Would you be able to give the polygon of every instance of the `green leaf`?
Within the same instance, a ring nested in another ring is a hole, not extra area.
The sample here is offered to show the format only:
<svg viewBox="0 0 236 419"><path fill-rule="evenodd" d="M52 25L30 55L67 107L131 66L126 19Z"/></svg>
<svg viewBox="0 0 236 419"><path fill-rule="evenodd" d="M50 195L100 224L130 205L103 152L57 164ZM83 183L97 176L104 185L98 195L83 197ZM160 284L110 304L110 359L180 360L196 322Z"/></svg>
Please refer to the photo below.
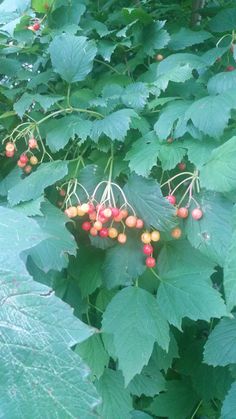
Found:
<svg viewBox="0 0 236 419"><path fill-rule="evenodd" d="M170 333L170 342L168 350L168 352L164 351L159 345L155 344L153 352L149 362L155 370L158 369L158 370L162 370L166 373L171 366L174 358L178 358L179 357L178 350L178 346L176 341L172 333Z"/></svg>
<svg viewBox="0 0 236 419"><path fill-rule="evenodd" d="M156 21L149 25L146 25L143 30L139 41L143 46L144 53L150 56L153 56L157 50L159 50L163 48L168 44L170 37L167 31L163 29L162 28L165 22L161 21Z"/></svg>
<svg viewBox="0 0 236 419"><path fill-rule="evenodd" d="M21 67L19 61L9 58L1 57L0 60L0 74L6 76L11 77L15 76L20 69Z"/></svg>
<svg viewBox="0 0 236 419"><path fill-rule="evenodd" d="M231 242L229 246L225 262L224 269L224 287L226 302L227 306L230 312L233 309L236 304L236 275L235 277L236 269L236 262L235 258L236 246L236 237L235 224L234 226L234 231L233 233ZM234 214L234 219L235 217L235 212Z"/></svg>
<svg viewBox="0 0 236 419"><path fill-rule="evenodd" d="M236 12L236 8L227 8L224 10L222 10L218 13L210 20L209 25L210 29L214 32L220 32L218 33L234 30L235 28Z"/></svg>
<svg viewBox="0 0 236 419"><path fill-rule="evenodd" d="M148 177L152 168L157 162L157 158L160 147L160 144L154 132L150 131L147 135L134 142L132 146L125 156L125 160L129 161L130 170L141 176Z"/></svg>
<svg viewBox="0 0 236 419"><path fill-rule="evenodd" d="M216 146L216 141L214 140L207 139L207 141L203 140L203 141L191 139L185 139L183 145L187 148L188 152L187 153L189 161L193 163L195 165L200 169L203 164L209 159L209 156Z"/></svg>
<svg viewBox="0 0 236 419"><path fill-rule="evenodd" d="M93 41L88 41L86 37L82 36L77 36L66 33L54 38L49 47L49 50L53 67L55 72L59 74L67 83L74 83L85 79L85 78L92 69L93 61L97 51L95 45Z"/></svg>
<svg viewBox="0 0 236 419"><path fill-rule="evenodd" d="M209 190L213 190L219 192L230 192L236 188L236 173L235 169L236 161L236 138L235 136L220 146L214 149L209 157L208 161L204 164L201 170L200 175L200 180L202 186Z"/></svg>
<svg viewBox="0 0 236 419"><path fill-rule="evenodd" d="M37 216L43 216L43 214L41 210L41 205L44 201L44 197L42 196L34 200L26 202L25 202L14 207L14 211L18 211L23 214L30 217Z"/></svg>
<svg viewBox="0 0 236 419"><path fill-rule="evenodd" d="M180 50L190 46L202 43L206 40L212 37L212 35L208 32L203 30L197 31L193 31L188 28L186 28L182 27L179 32L175 33L171 35L171 39L168 45L169 48L173 50Z"/></svg>
<svg viewBox="0 0 236 419"><path fill-rule="evenodd" d="M224 419L230 419L234 417L236 409L236 382L234 382L231 387L223 403L221 414L221 418Z"/></svg>
<svg viewBox="0 0 236 419"><path fill-rule="evenodd" d="M129 202L134 208L137 213L144 221L147 227L151 225L155 228L166 231L169 231L175 224L174 210L167 200L163 197L159 186L155 180L151 179L146 179L140 176L134 174L129 177L128 183L125 186L124 190Z"/></svg>
<svg viewBox="0 0 236 419"><path fill-rule="evenodd" d="M158 157L161 162L162 166L162 169L165 171L170 170L176 167L176 166L182 159L186 153L186 150L183 143L179 141L175 141L174 143L169 144L165 144L165 143L161 144L159 152Z"/></svg>
<svg viewBox="0 0 236 419"><path fill-rule="evenodd" d="M28 111L32 104L36 102L40 104L44 111L46 111L54 104L64 99L64 97L62 96L52 95L48 95L34 94L24 93L21 97L17 102L15 102L13 107L16 112L19 116L21 118L22 118L25 112Z"/></svg>
<svg viewBox="0 0 236 419"><path fill-rule="evenodd" d="M236 363L236 349L235 351L236 343L236 318L224 318L219 322L211 333L205 345L204 360L207 364L215 366L226 366L230 364Z"/></svg>
<svg viewBox="0 0 236 419"><path fill-rule="evenodd" d="M66 116L59 119L55 119L49 122L44 126L46 131L46 141L52 152L58 151L62 149L66 146L70 139L75 139L75 136L77 136L84 142L90 134L92 125L92 122L88 120L80 118L79 116L71 115L70 116Z"/></svg>
<svg viewBox="0 0 236 419"><path fill-rule="evenodd" d="M216 263L222 266L224 265L225 260L231 240L232 232L231 218L233 206L231 202L230 202L220 194L211 192L202 192L201 194L195 197L203 212L203 216L199 221L193 220L191 216L186 220L185 229L189 240L193 247L197 249ZM197 206L195 204L191 206L190 210Z"/></svg>
<svg viewBox="0 0 236 419"><path fill-rule="evenodd" d="M33 199L37 199L43 192L45 188L51 185L57 181L63 178L67 173L67 162L63 161L55 161L48 163L43 163L38 167L37 171L33 172L30 176L20 180L17 184L9 189L8 194L8 200L11 206L17 205L18 203L32 200Z"/></svg>
<svg viewBox="0 0 236 419"><path fill-rule="evenodd" d="M144 367L141 373L136 375L131 381L128 386L128 389L132 395L136 395L138 397L145 395L149 397L153 397L158 394L162 391L164 391L166 387L166 383L164 377L161 372L157 370L149 363L148 367Z"/></svg>
<svg viewBox="0 0 236 419"><path fill-rule="evenodd" d="M94 334L88 339L81 343L76 346L75 352L79 354L82 359L84 360L91 370L92 374L99 379L104 372L104 368L108 366L109 356L105 349L100 336L98 334Z"/></svg>
<svg viewBox="0 0 236 419"><path fill-rule="evenodd" d="M189 381L172 380L172 381L167 382L167 391L157 396L151 404L149 410L152 414L163 417L168 417L168 419L181 419L189 417L194 410L199 400L197 395L194 391Z"/></svg>
<svg viewBox="0 0 236 419"><path fill-rule="evenodd" d="M112 113L110 115L106 116L101 120L97 120L93 122L91 137L93 140L97 142L99 138L104 133L108 138L112 140L124 141L126 135L131 123L131 118L138 118L138 115L131 109L123 109Z"/></svg>
<svg viewBox="0 0 236 419"><path fill-rule="evenodd" d="M183 318L187 317L193 320L198 320L200 319L208 321L213 317L219 318L227 313L224 304L219 294L213 287L209 277L213 272L214 264L196 250L192 249L186 241L180 241L180 242L168 245L163 248L158 259L159 274L161 278L160 284L157 295L157 300L164 316L169 322L181 330L181 323Z"/></svg>
<svg viewBox="0 0 236 419"><path fill-rule="evenodd" d="M216 96L208 96L195 101L188 109L185 114L186 120L191 120L196 128L197 128L203 133L216 138L220 136L223 132L229 120L230 116L231 109L233 105L232 101L228 97L221 95ZM220 115L220 118L216 118L216 115Z"/></svg>
<svg viewBox="0 0 236 419"><path fill-rule="evenodd" d="M155 298L149 293L142 289L137 287L127 287L117 293L108 306L103 316L103 332L113 334L116 353L119 361L119 367L122 371L125 378L126 385L130 382L132 378L142 370L143 366L147 364L152 352L154 343L157 342L163 349L167 350L169 343L169 335L168 326L161 314Z"/></svg>
<svg viewBox="0 0 236 419"><path fill-rule="evenodd" d="M209 82L208 80L207 88L209 92L209 94L213 95L214 94L221 94L228 91L232 91L235 85L236 81L236 72L234 71L227 71L229 72L225 72L219 73L210 78Z"/></svg>
<svg viewBox="0 0 236 419"><path fill-rule="evenodd" d="M124 387L124 380L120 371L115 371L111 369L106 369L103 375L96 384L97 390L100 395L102 399L102 404L100 408L100 413L102 418L107 419L130 419L130 412L132 409L132 401L131 397L129 393Z"/></svg>
<svg viewBox="0 0 236 419"><path fill-rule="evenodd" d="M44 202L41 206L43 217L35 217L35 219L41 228L41 230L51 236L43 241L31 250L29 253L34 262L42 271L47 272L50 270L55 270L60 271L68 265L68 255L75 255L77 246L74 238L65 227L67 220L66 216L57 208L48 202Z"/></svg>
<svg viewBox="0 0 236 419"><path fill-rule="evenodd" d="M131 108L138 109L138 110L143 109L146 104L149 94L149 92L145 84L140 82L139 82L128 85L127 87L126 87L124 92L121 96L121 99L124 105Z"/></svg>
<svg viewBox="0 0 236 419"><path fill-rule="evenodd" d="M142 251L142 246L137 236L134 237L128 237L127 242L127 246L122 245L118 243L118 244L111 248L107 250L102 270L103 275L103 279L106 286L109 289L122 285L131 285L133 280L139 276L146 270L145 261Z"/></svg>
<svg viewBox="0 0 236 419"><path fill-rule="evenodd" d="M32 7L36 12L41 13L45 13L47 12L48 8L52 6L54 2L54 0L47 0L45 3L45 0L31 0L32 6ZM46 5L47 7L44 6Z"/></svg>
<svg viewBox="0 0 236 419"><path fill-rule="evenodd" d="M172 131L174 126L174 138L182 137L186 130L186 122L184 116L185 113L189 107L191 103L180 101L175 101L171 103L164 108L154 126L154 129L158 137L162 140L166 139L170 135Z"/></svg>
<svg viewBox="0 0 236 419"><path fill-rule="evenodd" d="M134 419L151 419L151 416L146 413L142 411L136 410L135 410L131 412L131 416L132 414L131 418Z"/></svg>

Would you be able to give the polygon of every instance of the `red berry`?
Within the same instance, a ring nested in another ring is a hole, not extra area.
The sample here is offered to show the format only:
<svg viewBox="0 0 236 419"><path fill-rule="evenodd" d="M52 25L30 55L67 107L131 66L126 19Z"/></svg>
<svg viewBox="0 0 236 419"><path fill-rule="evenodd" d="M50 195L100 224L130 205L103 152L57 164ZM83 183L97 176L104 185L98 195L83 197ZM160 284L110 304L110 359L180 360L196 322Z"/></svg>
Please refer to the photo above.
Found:
<svg viewBox="0 0 236 419"><path fill-rule="evenodd" d="M22 154L19 159L21 162L22 163L26 164L28 162L28 158L26 154Z"/></svg>
<svg viewBox="0 0 236 419"><path fill-rule="evenodd" d="M169 201L170 204L175 205L176 201L176 197L173 195L169 195L165 198Z"/></svg>
<svg viewBox="0 0 236 419"><path fill-rule="evenodd" d="M100 221L95 221L94 226L94 228L98 231L102 230L103 226L102 228L102 222Z"/></svg>
<svg viewBox="0 0 236 419"><path fill-rule="evenodd" d="M91 227L91 226L90 222L86 221L82 223L82 229L85 231L90 231Z"/></svg>
<svg viewBox="0 0 236 419"><path fill-rule="evenodd" d="M37 140L34 138L30 138L28 142L29 147L30 149L34 149L38 147Z"/></svg>
<svg viewBox="0 0 236 419"><path fill-rule="evenodd" d="M113 217L117 217L119 215L120 211L118 208L114 207L112 209L111 207L112 215Z"/></svg>
<svg viewBox="0 0 236 419"><path fill-rule="evenodd" d="M184 162L180 162L178 165L178 167L180 171L184 171L186 168L186 164Z"/></svg>
<svg viewBox="0 0 236 419"><path fill-rule="evenodd" d="M89 218L91 221L95 221L97 219L97 215L96 211L92 211L94 212L89 213Z"/></svg>
<svg viewBox="0 0 236 419"><path fill-rule="evenodd" d="M14 156L15 152L13 149L13 151L9 151L7 149L5 152L6 157L10 158Z"/></svg>
<svg viewBox="0 0 236 419"><path fill-rule="evenodd" d="M102 214L101 216L99 212L98 219L99 221L104 224L105 223L109 220L104 216Z"/></svg>
<svg viewBox="0 0 236 419"><path fill-rule="evenodd" d="M89 205L88 214L92 214L94 212L95 208L93 203L91 202L89 202L88 205Z"/></svg>
<svg viewBox="0 0 236 419"><path fill-rule="evenodd" d="M182 207L177 210L177 215L179 218L183 218L183 219L188 217L188 213L189 213L188 209L184 207Z"/></svg>
<svg viewBox="0 0 236 419"><path fill-rule="evenodd" d="M144 227L144 223L142 219L137 219L136 224L135 228L136 227L138 229L142 229Z"/></svg>
<svg viewBox="0 0 236 419"><path fill-rule="evenodd" d="M64 189L60 189L59 192L60 196L65 197L66 195L66 191Z"/></svg>
<svg viewBox="0 0 236 419"><path fill-rule="evenodd" d="M145 244L143 247L143 253L146 255L151 255L153 252L153 246L150 244Z"/></svg>
<svg viewBox="0 0 236 419"><path fill-rule="evenodd" d="M37 21L33 26L33 30L36 31L38 31L40 29L40 25Z"/></svg>
<svg viewBox="0 0 236 419"><path fill-rule="evenodd" d="M97 236L98 234L98 232L96 228L92 227L91 226L90 233L92 236Z"/></svg>
<svg viewBox="0 0 236 419"><path fill-rule="evenodd" d="M155 259L153 257L149 256L150 257L147 257L145 262L147 267L151 268L155 267L156 263Z"/></svg>
<svg viewBox="0 0 236 419"><path fill-rule="evenodd" d="M18 167L23 168L26 166L26 163L24 163L20 160L18 160L17 163Z"/></svg>
<svg viewBox="0 0 236 419"><path fill-rule="evenodd" d="M235 67L231 65L230 65L226 67L226 71L231 71L235 70Z"/></svg>
<svg viewBox="0 0 236 419"><path fill-rule="evenodd" d="M198 220L202 218L203 214L202 210L200 208L196 208L192 210L191 214L193 219Z"/></svg>
<svg viewBox="0 0 236 419"><path fill-rule="evenodd" d="M108 228L105 227L103 228L99 231L100 238L101 237L103 238L108 237L109 233L109 232Z"/></svg>
<svg viewBox="0 0 236 419"><path fill-rule="evenodd" d="M29 174L32 170L32 166L30 165L26 165L24 168L24 172L27 174Z"/></svg>

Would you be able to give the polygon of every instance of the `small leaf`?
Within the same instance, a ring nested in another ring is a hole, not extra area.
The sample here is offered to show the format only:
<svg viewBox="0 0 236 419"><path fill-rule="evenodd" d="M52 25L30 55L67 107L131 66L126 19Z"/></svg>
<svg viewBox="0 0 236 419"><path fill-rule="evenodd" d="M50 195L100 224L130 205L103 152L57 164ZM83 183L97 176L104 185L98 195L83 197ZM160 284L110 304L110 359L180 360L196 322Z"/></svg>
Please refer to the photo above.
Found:
<svg viewBox="0 0 236 419"><path fill-rule="evenodd" d="M91 370L93 375L99 379L103 373L104 368L108 366L109 356L104 347L101 338L98 334L94 334L86 340L76 346L75 352L78 353Z"/></svg>
<svg viewBox="0 0 236 419"><path fill-rule="evenodd" d="M135 142L133 144L131 148L126 155L125 160L129 161L130 170L141 176L148 177L152 168L157 162L157 158L160 147L160 144L154 132L150 131L149 133Z"/></svg>
<svg viewBox="0 0 236 419"><path fill-rule="evenodd" d="M207 364L215 366L225 366L236 363L236 349L235 351L236 343L236 318L224 318L219 322L211 333L205 345L204 360Z"/></svg>
<svg viewBox="0 0 236 419"><path fill-rule="evenodd" d="M234 382L231 387L223 403L221 414L221 418L224 419L232 419L235 414L236 408L236 382Z"/></svg>
<svg viewBox="0 0 236 419"><path fill-rule="evenodd" d="M104 119L95 121L93 123L91 136L93 140L97 142L102 133L104 134L113 141L116 140L120 141L124 141L125 137L130 126L132 117L138 118L138 115L131 109L123 109L115 112L109 115L104 117Z"/></svg>
<svg viewBox="0 0 236 419"><path fill-rule="evenodd" d="M179 32L175 33L171 35L171 39L168 45L169 48L175 50L180 50L190 46L202 43L206 40L212 37L212 35L208 32L203 30L197 31L193 31L188 28L186 28L182 27Z"/></svg>

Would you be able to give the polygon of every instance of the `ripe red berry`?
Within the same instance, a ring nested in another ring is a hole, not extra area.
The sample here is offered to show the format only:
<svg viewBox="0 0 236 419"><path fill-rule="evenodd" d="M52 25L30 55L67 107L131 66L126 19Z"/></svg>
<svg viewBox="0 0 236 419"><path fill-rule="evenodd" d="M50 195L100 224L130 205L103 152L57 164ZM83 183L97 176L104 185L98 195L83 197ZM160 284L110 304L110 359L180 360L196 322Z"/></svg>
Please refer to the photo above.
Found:
<svg viewBox="0 0 236 419"><path fill-rule="evenodd" d="M18 167L23 168L26 166L26 163L24 163L20 160L18 160L17 163Z"/></svg>
<svg viewBox="0 0 236 419"><path fill-rule="evenodd" d="M114 207L112 209L111 207L112 215L113 217L117 217L119 215L120 211L118 208Z"/></svg>
<svg viewBox="0 0 236 419"><path fill-rule="evenodd" d="M196 208L192 210L191 214L193 219L198 220L202 218L203 214L202 210L200 208Z"/></svg>
<svg viewBox="0 0 236 419"><path fill-rule="evenodd" d="M40 29L40 25L37 21L35 24L34 22L33 29L34 31L38 31Z"/></svg>
<svg viewBox="0 0 236 419"><path fill-rule="evenodd" d="M149 256L150 257L147 257L145 262L147 267L151 268L155 267L156 263L156 261L153 257Z"/></svg>
<svg viewBox="0 0 236 419"><path fill-rule="evenodd" d="M30 165L26 165L24 168L24 172L27 174L29 174L32 170L32 166Z"/></svg>
<svg viewBox="0 0 236 419"><path fill-rule="evenodd" d="M92 221L96 221L97 217L97 215L96 211L92 211L94 212L89 213L89 219Z"/></svg>
<svg viewBox="0 0 236 419"><path fill-rule="evenodd" d="M127 237L125 233L120 233L117 238L118 242L121 244L125 244L127 240Z"/></svg>
<svg viewBox="0 0 236 419"><path fill-rule="evenodd" d="M108 232L108 228L105 227L103 228L99 231L99 233L100 237L104 238L108 237L109 231Z"/></svg>
<svg viewBox="0 0 236 419"><path fill-rule="evenodd" d="M9 151L7 149L5 152L6 157L10 158L14 156L15 152L13 149L13 151Z"/></svg>
<svg viewBox="0 0 236 419"><path fill-rule="evenodd" d="M177 210L177 215L179 218L183 218L184 219L188 217L188 213L189 213L188 209L184 207L182 207Z"/></svg>
<svg viewBox="0 0 236 419"><path fill-rule="evenodd" d="M5 147L5 150L9 152L15 151L15 147L14 143L10 142L8 142Z"/></svg>
<svg viewBox="0 0 236 419"><path fill-rule="evenodd" d="M89 209L88 210L88 214L92 214L95 210L94 204L91 202L88 203Z"/></svg>
<svg viewBox="0 0 236 419"><path fill-rule="evenodd" d="M226 67L226 71L229 71L227 72L235 70L235 67L231 65L230 65Z"/></svg>
<svg viewBox="0 0 236 419"><path fill-rule="evenodd" d="M178 165L178 167L180 171L184 171L186 168L186 164L184 162L180 162Z"/></svg>
<svg viewBox="0 0 236 419"><path fill-rule="evenodd" d="M22 154L19 159L21 162L22 163L26 164L28 162L28 158L26 154Z"/></svg>
<svg viewBox="0 0 236 419"><path fill-rule="evenodd" d="M105 223L110 220L107 219L109 218L107 218L103 215L99 215L101 214L99 212L98 219L99 221L104 224Z"/></svg>
<svg viewBox="0 0 236 419"><path fill-rule="evenodd" d="M136 224L135 228L136 227L138 229L142 229L144 226L144 221L141 219L137 219Z"/></svg>
<svg viewBox="0 0 236 419"><path fill-rule="evenodd" d="M129 227L131 228L136 227L137 219L137 217L135 216L128 216L125 221L125 224Z"/></svg>
<svg viewBox="0 0 236 419"><path fill-rule="evenodd" d="M170 204L175 205L176 201L176 197L173 195L169 195L165 198L169 201Z"/></svg>
<svg viewBox="0 0 236 419"><path fill-rule="evenodd" d="M98 234L98 232L96 228L92 227L91 226L90 233L92 236L97 236Z"/></svg>
<svg viewBox="0 0 236 419"><path fill-rule="evenodd" d="M38 147L38 144L36 139L34 138L30 138L28 142L28 143L30 149L34 149Z"/></svg>
<svg viewBox="0 0 236 419"><path fill-rule="evenodd" d="M82 229L85 231L90 231L91 227L91 226L90 222L86 221L82 223Z"/></svg>
<svg viewBox="0 0 236 419"><path fill-rule="evenodd" d="M143 253L147 255L151 255L153 252L153 246L150 244L144 244L143 249Z"/></svg>

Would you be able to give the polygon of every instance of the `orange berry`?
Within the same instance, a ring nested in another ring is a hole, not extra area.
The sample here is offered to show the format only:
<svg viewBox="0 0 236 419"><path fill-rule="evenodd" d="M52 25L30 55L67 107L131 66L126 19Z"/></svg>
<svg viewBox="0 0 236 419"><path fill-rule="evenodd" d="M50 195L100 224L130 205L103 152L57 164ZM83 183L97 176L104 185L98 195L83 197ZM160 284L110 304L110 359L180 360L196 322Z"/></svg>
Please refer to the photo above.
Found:
<svg viewBox="0 0 236 419"><path fill-rule="evenodd" d="M125 233L122 233L118 234L118 235L117 239L120 244L125 244L127 240L127 237Z"/></svg>
<svg viewBox="0 0 236 419"><path fill-rule="evenodd" d="M24 172L27 174L29 174L32 170L32 166L30 165L26 165L24 168Z"/></svg>
<svg viewBox="0 0 236 419"><path fill-rule="evenodd" d="M82 217L83 216L85 215L85 212L82 210L81 205L78 205L77 208L77 215Z"/></svg>
<svg viewBox="0 0 236 419"><path fill-rule="evenodd" d="M121 208L120 213L122 217L122 219L127 218L128 214L128 213L127 209L122 209Z"/></svg>
<svg viewBox="0 0 236 419"><path fill-rule="evenodd" d="M137 217L135 216L130 215L132 216L128 216L125 221L125 224L129 227L131 228L136 227L137 219Z"/></svg>
<svg viewBox="0 0 236 419"><path fill-rule="evenodd" d="M118 235L118 232L116 228L112 227L110 227L108 231L108 236L113 239L114 237L115 239Z"/></svg>
<svg viewBox="0 0 236 419"><path fill-rule="evenodd" d="M184 219L188 217L189 212L187 208L185 207L181 207L177 209L177 215L179 218L183 218Z"/></svg>
<svg viewBox="0 0 236 419"><path fill-rule="evenodd" d="M35 156L31 156L30 159L30 163L33 165L37 165L38 163L38 158Z"/></svg>
<svg viewBox="0 0 236 419"><path fill-rule="evenodd" d="M148 232L144 232L141 236L141 241L145 244L149 244L151 241L151 234Z"/></svg>
<svg viewBox="0 0 236 419"><path fill-rule="evenodd" d="M95 221L93 227L98 231L100 231L103 227L103 225L101 221Z"/></svg>
<svg viewBox="0 0 236 419"><path fill-rule="evenodd" d="M98 230L96 228L92 227L91 226L90 233L92 236L97 236L98 234Z"/></svg>
<svg viewBox="0 0 236 419"><path fill-rule="evenodd" d="M77 208L74 206L70 206L72 207L68 207L64 212L69 218L73 218L77 216Z"/></svg>
<svg viewBox="0 0 236 419"><path fill-rule="evenodd" d="M81 206L81 210L85 213L89 213L87 212L91 209L90 208L89 204L85 203L84 202Z"/></svg>
<svg viewBox="0 0 236 419"><path fill-rule="evenodd" d="M109 218L112 216L112 210L109 208L107 208L103 210L103 213L104 217Z"/></svg>
<svg viewBox="0 0 236 419"><path fill-rule="evenodd" d="M160 240L160 232L156 230L155 230L151 232L151 241L156 242Z"/></svg>
<svg viewBox="0 0 236 419"><path fill-rule="evenodd" d="M89 219L92 221L96 221L97 217L97 215L96 211L92 211L94 212L89 213Z"/></svg>
<svg viewBox="0 0 236 419"><path fill-rule="evenodd" d="M179 239L181 237L182 233L181 229L178 227L174 228L171 232L171 236L175 239Z"/></svg>

